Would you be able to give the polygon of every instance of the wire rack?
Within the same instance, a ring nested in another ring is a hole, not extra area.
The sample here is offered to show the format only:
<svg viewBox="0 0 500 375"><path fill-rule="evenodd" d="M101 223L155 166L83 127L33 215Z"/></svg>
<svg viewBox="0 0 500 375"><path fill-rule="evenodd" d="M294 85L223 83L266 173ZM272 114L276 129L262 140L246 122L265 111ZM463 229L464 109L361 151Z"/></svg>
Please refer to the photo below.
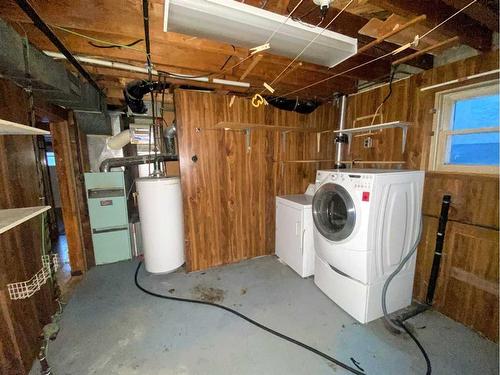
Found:
<svg viewBox="0 0 500 375"><path fill-rule="evenodd" d="M59 261L56 253L51 255L42 255L42 267L30 280L7 284L9 295L12 300L26 299L32 296L52 277L52 273L57 271L59 268Z"/></svg>

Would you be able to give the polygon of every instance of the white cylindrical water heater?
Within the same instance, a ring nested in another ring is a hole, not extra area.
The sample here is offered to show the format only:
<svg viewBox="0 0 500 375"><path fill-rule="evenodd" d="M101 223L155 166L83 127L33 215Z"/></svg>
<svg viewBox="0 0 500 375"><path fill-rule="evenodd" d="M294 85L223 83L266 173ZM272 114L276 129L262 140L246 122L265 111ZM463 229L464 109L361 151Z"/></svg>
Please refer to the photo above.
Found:
<svg viewBox="0 0 500 375"><path fill-rule="evenodd" d="M146 270L151 273L165 273L173 271L184 263L184 235L182 201L180 182L179 177L146 177L136 179L136 185L138 196L138 204L144 255L144 261Z"/></svg>

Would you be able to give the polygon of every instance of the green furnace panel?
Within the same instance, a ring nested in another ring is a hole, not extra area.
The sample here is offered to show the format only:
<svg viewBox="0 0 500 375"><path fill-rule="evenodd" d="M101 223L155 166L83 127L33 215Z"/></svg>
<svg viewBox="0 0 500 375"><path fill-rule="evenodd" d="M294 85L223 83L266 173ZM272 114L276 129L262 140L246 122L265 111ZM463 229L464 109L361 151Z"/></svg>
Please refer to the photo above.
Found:
<svg viewBox="0 0 500 375"><path fill-rule="evenodd" d="M127 206L126 192L123 172L107 172L105 173L85 173L85 182L88 202L88 206L96 264L98 265L130 259L131 255L130 239Z"/></svg>

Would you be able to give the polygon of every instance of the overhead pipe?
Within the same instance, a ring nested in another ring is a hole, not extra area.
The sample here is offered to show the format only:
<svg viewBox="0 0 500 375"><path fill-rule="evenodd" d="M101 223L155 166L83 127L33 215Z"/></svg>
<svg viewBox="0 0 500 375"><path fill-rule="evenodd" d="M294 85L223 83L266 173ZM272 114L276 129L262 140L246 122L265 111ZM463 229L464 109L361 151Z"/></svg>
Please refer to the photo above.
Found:
<svg viewBox="0 0 500 375"><path fill-rule="evenodd" d="M36 27L53 43L64 56L78 71L95 89L102 93L101 89L97 83L90 74L80 63L76 58L66 47L62 42L56 35L42 19L28 1L24 0L16 0L16 3L33 22Z"/></svg>
<svg viewBox="0 0 500 375"><path fill-rule="evenodd" d="M338 133L337 132L335 140L336 147L335 164L336 169L346 169L346 164L342 162L343 158L343 152L344 144L348 143L348 138L346 134ZM345 123L347 108L347 101L348 95L343 95L340 99L339 125L339 130L345 130Z"/></svg>
<svg viewBox="0 0 500 375"><path fill-rule="evenodd" d="M109 158L102 161L100 165L100 172L109 172L111 168L122 167L128 167L137 165L154 163L156 164L160 162L177 161L179 160L178 155L155 154L151 154L147 155L142 155L125 157L115 158Z"/></svg>
<svg viewBox="0 0 500 375"><path fill-rule="evenodd" d="M121 149L129 143L131 142L131 133L130 129L127 129L111 137L107 140L107 145L109 149L114 150L119 150Z"/></svg>
<svg viewBox="0 0 500 375"><path fill-rule="evenodd" d="M148 74L148 69L146 68L124 63L94 58L89 56L76 55L75 58L79 61L86 64L122 70L146 74ZM179 80L186 80L230 86L248 88L250 87L250 82L245 82L219 79L215 78L210 80L208 76L198 77L177 73L175 73L175 78ZM67 57L61 53L44 50L43 53L53 58L64 59ZM159 76L158 70L152 68L152 74L155 76Z"/></svg>

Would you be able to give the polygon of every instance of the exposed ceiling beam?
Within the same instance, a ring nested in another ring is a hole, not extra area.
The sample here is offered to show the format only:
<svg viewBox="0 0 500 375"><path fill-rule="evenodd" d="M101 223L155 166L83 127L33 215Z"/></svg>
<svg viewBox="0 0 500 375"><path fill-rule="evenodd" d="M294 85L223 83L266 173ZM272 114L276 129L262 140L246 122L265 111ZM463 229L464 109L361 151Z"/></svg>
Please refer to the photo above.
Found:
<svg viewBox="0 0 500 375"><path fill-rule="evenodd" d="M357 32L369 21L361 16L349 13L347 9L332 23L328 29L354 38L358 38L359 46L369 43L372 39ZM294 14L294 17L299 19L303 22L313 25L317 25L321 19L319 13L319 8L310 1L304 1ZM399 47L399 46L392 43L382 42L375 48L366 51L364 55L372 57L378 57ZM429 55L423 55L411 62L413 66L423 69L429 69L433 67L433 57ZM328 24L331 20L339 14L340 10L333 6L330 7L326 16L320 26ZM292 0L286 10L280 14L288 14L300 0ZM414 49L401 53L405 56L414 53ZM259 6L253 1L246 1L250 5ZM269 0L270 4L274 0Z"/></svg>
<svg viewBox="0 0 500 375"><path fill-rule="evenodd" d="M152 46L152 59L157 69L187 74L219 73L220 69L227 57L212 53L203 52L170 46L156 41ZM89 44L87 40L68 34L64 36L60 34L62 39L75 55L87 55L99 57L105 59L125 62L143 66L145 59L144 53L127 49L102 49L96 48ZM285 66L286 59L283 64L269 63L269 59L264 58L249 74L246 80L261 87L264 81L271 81ZM299 87L311 82L324 78L330 74L329 70L325 68L317 71L300 72L287 78L287 82L292 86ZM324 95L325 91L353 92L355 88L355 78L340 77L327 86L320 87L317 91ZM43 50L55 51L54 47L43 37L36 32L31 24L23 24L24 29L30 34L30 41ZM389 67L383 64L374 68L362 70L357 76L368 77L383 74ZM232 72L228 72L223 76L229 79L239 80L237 79L251 63L251 58ZM351 63L355 64L360 58L356 57ZM95 33L93 35L101 36Z"/></svg>
<svg viewBox="0 0 500 375"><path fill-rule="evenodd" d="M431 28L437 25L456 12L456 9L447 5L440 0L370 0L371 3L392 12L405 17L413 17L422 14L427 14L427 19L424 23ZM481 25L466 14L460 13L440 27L440 32L450 36L459 36L463 43L482 51L490 51L492 42L492 31ZM472 5L469 9L474 7L477 3Z"/></svg>
<svg viewBox="0 0 500 375"><path fill-rule="evenodd" d="M486 5L478 1L472 6L464 10L464 14L477 21L492 31L498 32L499 28L499 19L498 6L497 11L493 11ZM460 9L467 5L470 0L441 0L447 5L456 9Z"/></svg>

